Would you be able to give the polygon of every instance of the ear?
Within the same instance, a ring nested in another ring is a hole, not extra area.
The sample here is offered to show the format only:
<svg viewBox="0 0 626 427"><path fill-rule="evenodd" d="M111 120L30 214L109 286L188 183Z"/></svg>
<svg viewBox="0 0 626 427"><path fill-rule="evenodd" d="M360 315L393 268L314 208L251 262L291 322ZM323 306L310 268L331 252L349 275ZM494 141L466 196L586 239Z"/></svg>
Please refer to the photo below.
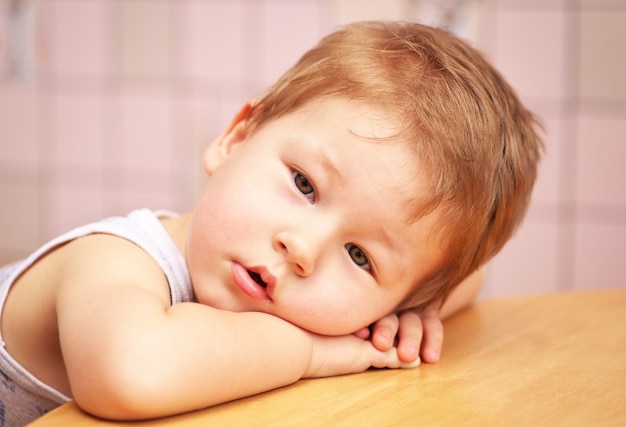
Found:
<svg viewBox="0 0 626 427"><path fill-rule="evenodd" d="M208 175L212 175L215 170L226 158L235 147L244 142L248 134L247 122L251 109L258 102L255 100L250 100L238 111L225 131L210 144L205 151L203 157L203 165Z"/></svg>

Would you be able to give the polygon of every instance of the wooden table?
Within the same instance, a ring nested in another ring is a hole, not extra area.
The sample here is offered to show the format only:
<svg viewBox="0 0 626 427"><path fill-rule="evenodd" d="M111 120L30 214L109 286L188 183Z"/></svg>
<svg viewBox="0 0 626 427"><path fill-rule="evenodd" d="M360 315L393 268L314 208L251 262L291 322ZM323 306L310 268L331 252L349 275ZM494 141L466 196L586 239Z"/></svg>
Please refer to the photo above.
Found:
<svg viewBox="0 0 626 427"><path fill-rule="evenodd" d="M412 370L372 370L362 374L314 380L303 380L291 386L197 412L159 420L126 424L136 426L329 426L333 425L366 426L468 426L520 425L525 426L626 426L626 290L578 292L482 301L446 322L446 338L442 360L437 365L424 365ZM81 412L72 402L60 407L33 423L34 427L57 426L113 426L118 424L94 419Z"/></svg>

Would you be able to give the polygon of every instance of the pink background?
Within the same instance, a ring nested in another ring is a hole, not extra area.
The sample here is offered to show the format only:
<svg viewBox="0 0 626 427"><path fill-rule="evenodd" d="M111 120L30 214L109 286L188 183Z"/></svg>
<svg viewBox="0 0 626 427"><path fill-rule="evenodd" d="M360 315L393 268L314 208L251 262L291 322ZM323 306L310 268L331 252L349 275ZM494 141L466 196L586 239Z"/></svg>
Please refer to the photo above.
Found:
<svg viewBox="0 0 626 427"><path fill-rule="evenodd" d="M37 0L37 16L26 52L34 72L13 73L0 67L0 259L10 260L24 255L41 243L79 224L143 207L188 211L204 180L199 157L206 144L221 131L240 105L267 86L308 48L339 23L358 18L414 18L417 1L283 0ZM480 22L468 34L506 75L528 105L545 120L547 151L527 220L511 243L491 262L483 297L524 294L587 288L626 287L626 134L626 0L466 0L464 13ZM7 54L8 23L0 20L0 66Z"/></svg>

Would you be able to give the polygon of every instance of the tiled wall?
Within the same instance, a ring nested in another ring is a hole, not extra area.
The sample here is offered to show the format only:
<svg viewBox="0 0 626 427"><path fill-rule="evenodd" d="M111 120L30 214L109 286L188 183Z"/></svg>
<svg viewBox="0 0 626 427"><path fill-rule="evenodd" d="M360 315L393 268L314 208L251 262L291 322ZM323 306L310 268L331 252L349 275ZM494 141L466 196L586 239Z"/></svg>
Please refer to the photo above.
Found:
<svg viewBox="0 0 626 427"><path fill-rule="evenodd" d="M302 53L337 24L352 19L380 18L433 19L432 11L446 1L425 0L24 0L22 4L33 5L17 30L24 34L18 56L11 46L16 31L7 20L0 19L0 259L13 259L31 250L40 243L76 225L143 206L181 211L189 210L203 181L199 158L204 147L225 126L240 104L266 87ZM622 266L626 249L626 57L626 0L468 0L453 2L460 6L456 28L481 46L518 90L523 99L545 119L547 150L529 217L515 238L491 264L483 297L599 287L626 287L626 269ZM6 17L9 0L0 0L0 9Z"/></svg>
<svg viewBox="0 0 626 427"><path fill-rule="evenodd" d="M518 235L493 263L486 293L492 295L512 294L550 290L613 287L626 287L626 271L623 267L626 249L626 169L622 166L626 151L626 0L555 0L545 1L499 0L491 10L492 24L487 50L528 104L543 116L546 127L547 154L540 172L540 178L528 220Z"/></svg>

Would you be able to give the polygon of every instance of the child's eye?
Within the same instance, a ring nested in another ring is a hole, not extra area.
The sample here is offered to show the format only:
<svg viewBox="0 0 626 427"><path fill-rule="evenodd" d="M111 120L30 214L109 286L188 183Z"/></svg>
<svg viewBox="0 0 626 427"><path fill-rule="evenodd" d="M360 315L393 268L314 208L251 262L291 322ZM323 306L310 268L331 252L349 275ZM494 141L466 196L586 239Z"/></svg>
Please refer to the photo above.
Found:
<svg viewBox="0 0 626 427"><path fill-rule="evenodd" d="M300 173L294 170L293 174L294 182L298 190L304 195L312 202L316 201L315 200L315 194L314 187L306 177Z"/></svg>
<svg viewBox="0 0 626 427"><path fill-rule="evenodd" d="M345 247L348 252L350 257L354 263L360 267L364 268L365 270L370 271L371 268L369 260L367 256L362 249L357 246L353 244L347 244Z"/></svg>

